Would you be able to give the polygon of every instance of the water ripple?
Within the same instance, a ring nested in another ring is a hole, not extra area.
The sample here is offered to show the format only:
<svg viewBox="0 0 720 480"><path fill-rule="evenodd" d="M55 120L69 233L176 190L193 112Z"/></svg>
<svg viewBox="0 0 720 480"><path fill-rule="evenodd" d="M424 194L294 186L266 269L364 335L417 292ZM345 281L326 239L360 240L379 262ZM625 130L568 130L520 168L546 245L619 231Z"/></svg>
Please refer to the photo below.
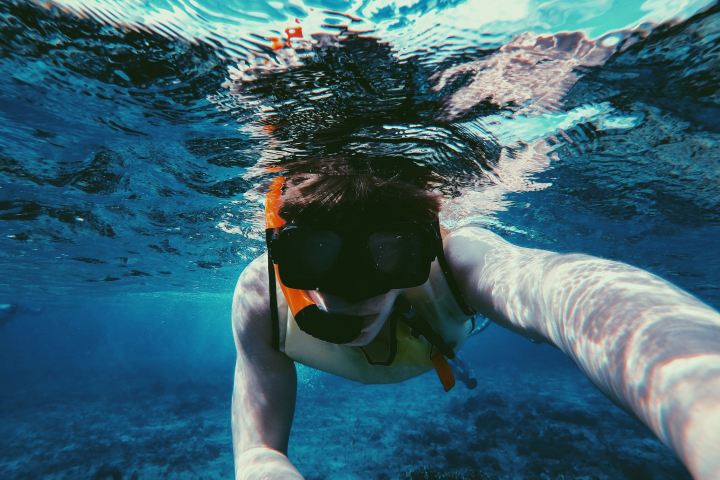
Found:
<svg viewBox="0 0 720 480"><path fill-rule="evenodd" d="M262 249L259 217L266 167L316 155L353 154L411 158L438 173L438 189L448 197L447 224L476 221L519 233L523 217L515 209L531 201L533 192L545 192L560 212L570 199L604 219L707 228L717 224L720 209L717 172L718 56L718 6L682 21L708 2L688 3L680 9L661 2L598 3L583 9L569 2L497 2L483 8L475 1L429 2L319 2L315 7L297 2L258 2L252 9L225 2L196 0L19 2L1 0L0 9L0 131L0 263L7 277L56 291L71 291L90 283L112 284L115 289L225 289L240 267ZM0 290L14 293L17 280L6 280ZM533 222L546 214L539 201Z"/></svg>

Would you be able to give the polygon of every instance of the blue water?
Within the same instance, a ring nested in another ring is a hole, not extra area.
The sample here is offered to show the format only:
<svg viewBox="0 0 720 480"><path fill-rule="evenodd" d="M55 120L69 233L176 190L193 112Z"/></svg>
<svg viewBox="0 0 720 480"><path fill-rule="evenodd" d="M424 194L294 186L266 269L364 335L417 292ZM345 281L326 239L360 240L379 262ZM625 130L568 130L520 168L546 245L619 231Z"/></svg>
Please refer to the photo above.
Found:
<svg viewBox="0 0 720 480"><path fill-rule="evenodd" d="M417 1L195 2L173 1L0 2L0 439L0 478L226 478L232 475L229 408L234 352L229 320L231 295L239 271L264 250L260 217L267 167L305 156L345 151L408 156L435 169L444 180L446 226L479 223L518 244L566 252L578 251L627 262L667 278L714 307L720 307L720 81L720 7L709 2ZM362 387L301 367L298 405L289 455L306 478L690 478L673 455L642 426L604 398L556 351L526 342L494 326L462 350L481 380L479 390L442 393L432 373L398 386ZM594 63L566 55L540 86L521 68L479 84L490 99L468 103L466 92L483 62L498 56L521 35L550 35L577 31L607 42L607 58ZM272 51L269 40L298 18L305 32L333 42Z"/></svg>

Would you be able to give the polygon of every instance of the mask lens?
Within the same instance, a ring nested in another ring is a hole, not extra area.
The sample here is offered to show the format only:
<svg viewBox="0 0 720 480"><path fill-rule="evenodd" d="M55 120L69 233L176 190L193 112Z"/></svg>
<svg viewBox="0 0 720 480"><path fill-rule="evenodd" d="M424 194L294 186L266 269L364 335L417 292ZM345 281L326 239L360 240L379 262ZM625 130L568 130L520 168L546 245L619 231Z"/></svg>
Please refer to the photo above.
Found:
<svg viewBox="0 0 720 480"><path fill-rule="evenodd" d="M422 232L410 230L400 230L396 231L381 231L372 233L368 237L368 246L375 271L387 277L395 288L416 286L425 282L429 276L430 266L433 256L429 240Z"/></svg>
<svg viewBox="0 0 720 480"><path fill-rule="evenodd" d="M282 246L282 259L278 262L282 280L290 288L310 289L317 288L322 279L336 266L341 251L342 239L332 231L301 228L294 228L283 231Z"/></svg>

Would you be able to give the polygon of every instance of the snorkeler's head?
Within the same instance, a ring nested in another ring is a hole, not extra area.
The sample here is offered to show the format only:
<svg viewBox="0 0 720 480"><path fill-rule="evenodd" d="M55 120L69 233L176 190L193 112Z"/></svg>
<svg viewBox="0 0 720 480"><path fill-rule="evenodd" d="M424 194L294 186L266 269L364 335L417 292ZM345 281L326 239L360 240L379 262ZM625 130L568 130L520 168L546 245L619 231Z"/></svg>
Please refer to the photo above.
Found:
<svg viewBox="0 0 720 480"><path fill-rule="evenodd" d="M294 165L273 181L266 200L266 236L268 248L270 291L274 291L276 273L291 312L301 329L319 339L335 343L365 342L376 333L371 327L381 325L389 311L381 306L390 306L394 292L423 284L428 279L432 262L437 258L446 274L438 216L439 196L430 190L434 179L431 172L408 161L382 162L353 159L333 159ZM362 308L375 310L350 313Z"/></svg>

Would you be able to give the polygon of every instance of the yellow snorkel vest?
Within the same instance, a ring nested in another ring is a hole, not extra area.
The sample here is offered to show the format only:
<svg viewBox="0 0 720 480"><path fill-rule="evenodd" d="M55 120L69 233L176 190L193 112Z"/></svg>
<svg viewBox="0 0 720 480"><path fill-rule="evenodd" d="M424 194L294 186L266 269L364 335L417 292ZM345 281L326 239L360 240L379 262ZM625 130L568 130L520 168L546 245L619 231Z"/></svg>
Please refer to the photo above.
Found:
<svg viewBox="0 0 720 480"><path fill-rule="evenodd" d="M432 358L440 353L425 337L413 335L410 325L393 317L396 313L391 314L383 328L395 329L389 337L395 341L395 354L388 365L381 364L383 359L371 359L362 347L345 346L322 341L306 333L297 325L289 308L285 315L279 315L279 349L295 361L317 369L366 384L397 383L419 375L436 367ZM454 345L454 351L458 350L473 329L474 321L460 309L445 282L436 261L434 262L427 282L421 286L408 289L402 294L417 315L427 321L446 342ZM451 385L444 385L448 390Z"/></svg>

